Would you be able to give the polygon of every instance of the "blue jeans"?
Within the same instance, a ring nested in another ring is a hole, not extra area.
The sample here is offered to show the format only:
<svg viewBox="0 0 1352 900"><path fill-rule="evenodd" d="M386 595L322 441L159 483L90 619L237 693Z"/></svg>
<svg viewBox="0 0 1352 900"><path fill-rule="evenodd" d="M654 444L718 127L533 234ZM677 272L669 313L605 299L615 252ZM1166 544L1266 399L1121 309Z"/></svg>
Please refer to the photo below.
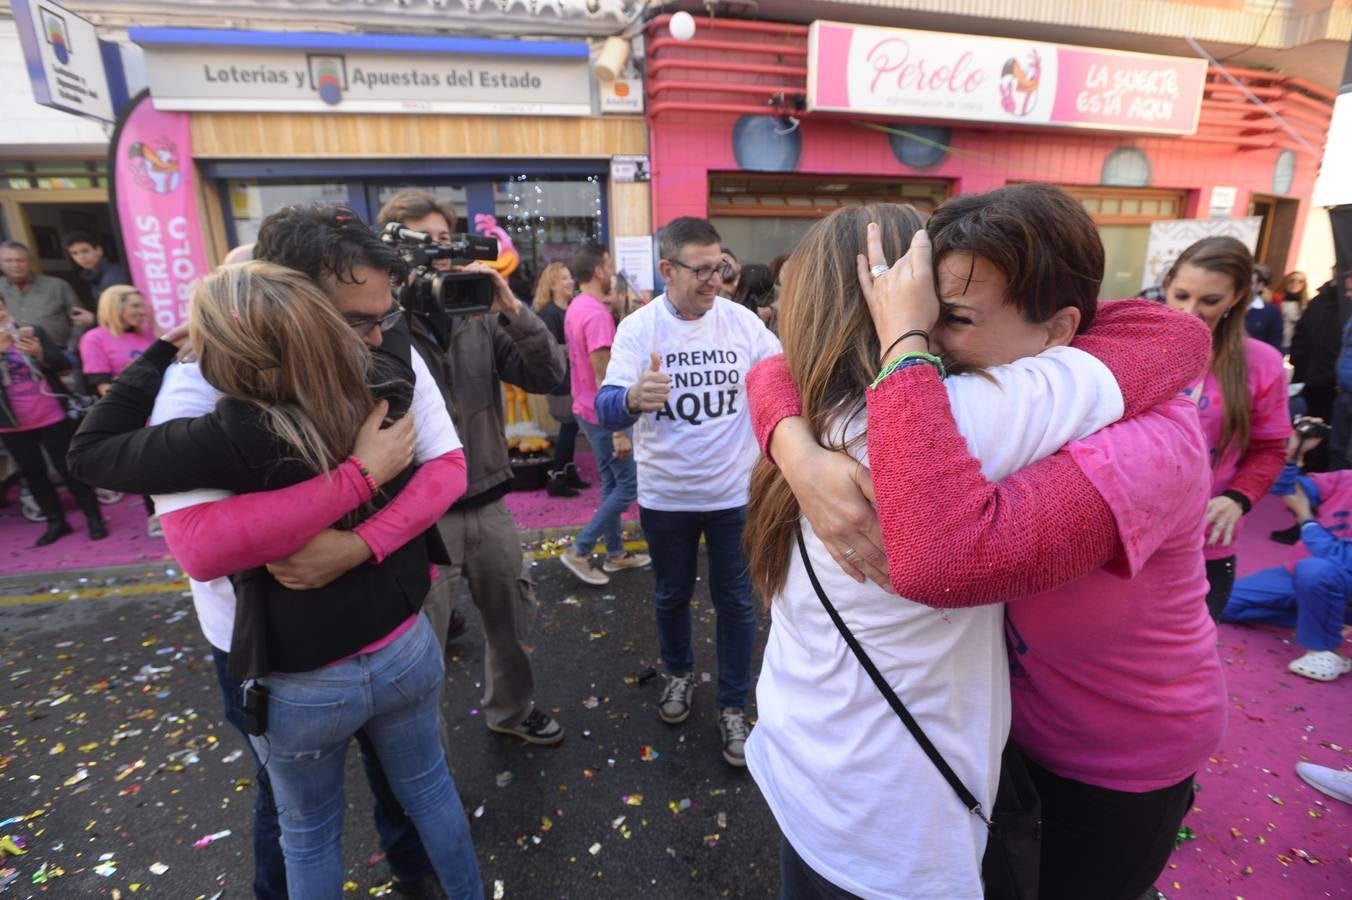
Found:
<svg viewBox="0 0 1352 900"><path fill-rule="evenodd" d="M640 518L648 543L656 585L656 617L661 654L668 670L679 673L692 671L694 666L689 605L694 591L701 534L705 537L709 566L709 591L717 615L716 644L718 663L718 706L745 708L751 684L756 622L748 564L742 546L746 507L707 511L664 511L640 507Z"/></svg>
<svg viewBox="0 0 1352 900"><path fill-rule="evenodd" d="M632 454L624 459L614 456L612 432L579 417L577 421L592 447L601 480L601 503L590 521L577 536L573 551L584 556L591 553L598 541L604 541L609 555L621 555L624 551L621 529L621 515L637 497L637 477L636 464Z"/></svg>
<svg viewBox="0 0 1352 900"><path fill-rule="evenodd" d="M463 807L448 769L439 736L439 703L444 672L441 650L425 617L419 615L410 629L383 649L306 673L272 675L262 680L270 692L267 734L249 738L270 776L278 809L288 886L293 900L340 896L344 874L341 846L344 809L344 769L348 741L361 729L367 733L396 798L413 822L442 885L451 899L482 898L482 885Z"/></svg>
<svg viewBox="0 0 1352 900"><path fill-rule="evenodd" d="M1324 559L1310 557L1298 561L1293 575L1283 567L1266 569L1236 581L1220 622L1259 623L1296 628L1296 643L1306 650L1323 651L1336 649L1342 643L1341 630L1345 621L1352 621L1347 605L1352 596L1352 574Z"/></svg>
<svg viewBox="0 0 1352 900"><path fill-rule="evenodd" d="M366 775L374 797L374 820L391 872L405 882L415 882L427 877L433 870L413 823L404 812L390 788L370 740L363 730L357 736ZM285 866L280 840L281 833L271 780L252 744L248 743L256 765L257 775L252 835L255 873L254 892L257 900L288 900ZM241 705L241 681L228 676L228 654L213 646L212 650L226 718L248 742Z"/></svg>
<svg viewBox="0 0 1352 900"><path fill-rule="evenodd" d="M857 896L833 884L814 870L800 857L787 840L781 838L780 865L781 883L780 900L858 900Z"/></svg>

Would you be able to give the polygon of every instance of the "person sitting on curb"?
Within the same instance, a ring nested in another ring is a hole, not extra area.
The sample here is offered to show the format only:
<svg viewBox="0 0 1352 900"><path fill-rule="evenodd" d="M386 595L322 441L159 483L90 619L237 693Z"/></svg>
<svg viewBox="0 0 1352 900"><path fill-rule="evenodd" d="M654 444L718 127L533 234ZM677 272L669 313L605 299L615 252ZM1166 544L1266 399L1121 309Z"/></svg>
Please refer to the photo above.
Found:
<svg viewBox="0 0 1352 900"><path fill-rule="evenodd" d="M1299 428L1306 423L1323 423L1316 419L1303 419L1289 442L1291 458L1272 489L1296 516L1301 540L1287 564L1261 571L1237 580L1220 622L1270 624L1296 628L1296 641L1306 652L1287 666L1291 673L1327 683L1352 670L1352 660L1340 653L1343 624L1352 621L1352 537L1347 534L1352 517L1352 469L1304 476L1299 475L1300 458L1319 441L1300 435Z"/></svg>

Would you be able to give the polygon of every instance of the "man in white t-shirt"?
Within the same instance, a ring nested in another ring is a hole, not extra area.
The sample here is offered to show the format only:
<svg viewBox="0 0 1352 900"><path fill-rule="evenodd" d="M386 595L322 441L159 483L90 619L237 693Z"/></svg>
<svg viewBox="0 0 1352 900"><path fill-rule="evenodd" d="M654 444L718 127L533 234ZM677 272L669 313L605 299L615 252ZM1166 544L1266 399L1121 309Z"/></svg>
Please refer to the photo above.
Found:
<svg viewBox="0 0 1352 900"><path fill-rule="evenodd" d="M706 219L681 216L659 234L660 270L668 291L621 322L612 345L609 366L594 405L602 426L615 431L634 426L640 514L656 578L656 619L667 682L659 702L659 714L667 724L679 724L689 717L695 682L689 605L695 586L701 536L707 545L710 595L717 614L718 702L723 757L730 765L745 766L746 703L751 686L756 619L748 568L742 548L750 475L758 454L745 398L745 375L758 361L781 352L780 343L755 314L720 295L721 287L734 274L722 254L720 235Z"/></svg>
<svg viewBox="0 0 1352 900"><path fill-rule="evenodd" d="M391 291L391 276L403 268L399 257L347 208L318 205L289 207L266 218L261 226L253 257L293 268L313 278L368 347L397 356L410 365L416 378L410 411L416 426L415 462L422 463L461 446L439 390L425 363L411 346ZM370 742L359 731L358 740L375 800L374 819L399 895L426 897L438 882L417 831L391 791ZM205 637L211 643L227 719L242 730L241 682L227 674L235 614L235 592L227 576L210 582L190 581L195 609ZM345 540L346 534L330 528L287 560L275 575L285 583L317 588L362 563L371 553L360 541ZM254 822L255 896L284 899L287 895L277 811L267 775L260 762ZM179 364L169 368L155 403L150 425L211 413L221 395L205 380L196 364ZM219 489L154 496L157 512L164 514L230 496Z"/></svg>

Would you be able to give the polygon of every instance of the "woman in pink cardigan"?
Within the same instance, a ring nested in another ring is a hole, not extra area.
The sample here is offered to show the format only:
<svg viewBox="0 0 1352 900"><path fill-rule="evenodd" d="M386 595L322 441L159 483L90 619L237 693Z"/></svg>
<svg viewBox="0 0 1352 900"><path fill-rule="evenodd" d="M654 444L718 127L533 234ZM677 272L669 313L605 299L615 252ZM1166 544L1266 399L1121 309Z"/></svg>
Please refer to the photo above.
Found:
<svg viewBox="0 0 1352 900"><path fill-rule="evenodd" d="M941 368L924 360L929 347L951 367L988 368L1041 351L1012 337L1020 322L1046 323L1074 308L1071 336L1091 322L1104 259L1093 223L1079 206L1054 187L1023 185L947 202L929 220L934 256L922 231L908 256L887 270L875 232L870 233L871 260L860 259L860 285L873 318L881 376L866 393L868 470L850 456L825 449L798 414L797 385L781 357L754 370L748 387L758 434L787 479L812 530L857 582L871 577L913 602L955 611L1006 601L1012 716L1010 737L1028 761L1043 802L1041 897L1136 900L1166 865L1177 829L1191 802L1193 774L1218 744L1224 727L1224 687L1205 595L1202 516L1210 491L1205 448L1193 404L1181 396L1163 400L1128 388L1153 378L1169 385L1181 362L1195 380L1204 357L1181 359L1157 326L1191 333L1197 325L1158 309L1156 328L1139 331L1133 353L1102 358L1122 386L1125 418L996 483L988 482L956 423ZM1140 303L1106 306L1094 328L1074 345L1088 346ZM856 484L875 496L875 522ZM881 697L859 696L853 703L882 703ZM936 298L934 270L945 298Z"/></svg>

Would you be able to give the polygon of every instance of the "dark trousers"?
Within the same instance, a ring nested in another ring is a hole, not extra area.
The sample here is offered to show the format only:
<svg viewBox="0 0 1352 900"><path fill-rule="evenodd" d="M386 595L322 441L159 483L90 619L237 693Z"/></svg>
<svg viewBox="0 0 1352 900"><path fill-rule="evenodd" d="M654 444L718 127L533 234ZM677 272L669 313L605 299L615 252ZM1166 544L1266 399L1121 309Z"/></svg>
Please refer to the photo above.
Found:
<svg viewBox="0 0 1352 900"><path fill-rule="evenodd" d="M562 471L566 465L574 462L576 439L579 431L579 427L575 419L574 420L560 423L558 435L555 440L552 467L552 471Z"/></svg>
<svg viewBox="0 0 1352 900"><path fill-rule="evenodd" d="M1028 771L1040 794L1043 817L1039 900L1137 900L1151 887L1164 869L1173 850L1179 827L1194 798L1192 775L1172 786L1144 793L1114 791L1058 776L1028 760Z"/></svg>
<svg viewBox="0 0 1352 900"><path fill-rule="evenodd" d="M1214 622L1219 622L1231 595L1235 581L1236 565L1236 556L1206 561L1205 568L1209 589L1206 599L1208 610Z"/></svg>
<svg viewBox="0 0 1352 900"><path fill-rule="evenodd" d="M751 684L756 622L748 564L741 545L746 518L746 507L706 511L664 511L640 507L640 518L649 547L656 584L656 616L661 654L667 670L678 673L694 671L690 604L696 581L701 534L705 538L709 565L709 591L716 614L716 646L718 661L718 708L745 708Z"/></svg>
<svg viewBox="0 0 1352 900"><path fill-rule="evenodd" d="M226 718L243 735L255 762L257 789L253 821L254 893L259 900L287 900L285 864L280 841L281 832L271 782L267 771L244 731L244 716L241 704L241 681L227 675L228 654L213 646L212 650ZM357 731L357 737L366 774L374 796L374 817L379 837L392 873L405 882L422 880L433 873L433 868L417 834L416 828L394 796L369 739L363 731Z"/></svg>
<svg viewBox="0 0 1352 900"><path fill-rule="evenodd" d="M48 466L43 454L44 449L52 464L90 522L102 519L95 493L89 486L71 478L66 465L66 457L75 425L67 419L54 424L33 430L0 433L0 439L22 475L35 500L49 521L64 521L65 517L59 496L48 475Z"/></svg>
<svg viewBox="0 0 1352 900"><path fill-rule="evenodd" d="M810 868L801 858L786 839L781 838L780 863L781 885L780 900L858 900L857 896L835 885Z"/></svg>
<svg viewBox="0 0 1352 900"><path fill-rule="evenodd" d="M1331 386L1327 387L1311 387L1307 385L1301 392L1306 404L1306 415L1317 417L1332 425L1334 421L1335 388ZM1325 441L1304 455L1304 469L1308 472L1322 472L1331 470L1330 441Z"/></svg>

